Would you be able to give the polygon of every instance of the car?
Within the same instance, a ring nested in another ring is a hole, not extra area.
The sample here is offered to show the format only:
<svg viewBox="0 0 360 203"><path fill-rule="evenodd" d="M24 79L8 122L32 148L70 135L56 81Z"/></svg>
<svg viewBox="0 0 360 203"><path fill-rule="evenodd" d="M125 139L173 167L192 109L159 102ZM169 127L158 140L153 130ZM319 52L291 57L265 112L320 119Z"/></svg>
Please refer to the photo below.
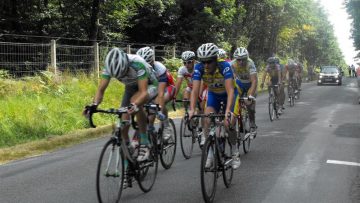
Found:
<svg viewBox="0 0 360 203"><path fill-rule="evenodd" d="M324 66L322 67L318 77L317 85L329 84L333 84L342 85L342 75L338 67L336 66Z"/></svg>

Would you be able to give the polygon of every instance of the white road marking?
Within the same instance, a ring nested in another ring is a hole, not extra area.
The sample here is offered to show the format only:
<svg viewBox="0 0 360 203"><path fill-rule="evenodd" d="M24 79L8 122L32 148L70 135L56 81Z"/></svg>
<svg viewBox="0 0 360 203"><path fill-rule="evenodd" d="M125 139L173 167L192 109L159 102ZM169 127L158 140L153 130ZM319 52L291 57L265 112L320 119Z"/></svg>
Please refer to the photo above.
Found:
<svg viewBox="0 0 360 203"><path fill-rule="evenodd" d="M343 161L333 160L327 160L327 163L332 164L346 165L355 166L360 166L360 163L352 162Z"/></svg>

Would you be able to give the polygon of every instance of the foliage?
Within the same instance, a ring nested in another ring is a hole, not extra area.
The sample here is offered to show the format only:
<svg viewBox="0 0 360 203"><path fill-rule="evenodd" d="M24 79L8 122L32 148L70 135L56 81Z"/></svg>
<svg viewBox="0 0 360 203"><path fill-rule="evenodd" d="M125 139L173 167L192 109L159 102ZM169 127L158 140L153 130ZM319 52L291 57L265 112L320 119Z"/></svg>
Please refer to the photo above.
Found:
<svg viewBox="0 0 360 203"><path fill-rule="evenodd" d="M178 70L182 65L182 60L177 58L171 58L169 59L164 59L163 63L167 69L171 71L172 72L177 72Z"/></svg>

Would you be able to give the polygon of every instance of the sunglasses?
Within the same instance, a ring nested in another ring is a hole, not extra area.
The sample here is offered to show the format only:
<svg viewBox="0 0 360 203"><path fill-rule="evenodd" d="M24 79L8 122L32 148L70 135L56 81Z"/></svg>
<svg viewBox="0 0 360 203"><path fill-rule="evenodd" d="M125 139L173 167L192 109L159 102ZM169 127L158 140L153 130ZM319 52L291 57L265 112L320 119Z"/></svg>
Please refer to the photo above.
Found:
<svg viewBox="0 0 360 203"><path fill-rule="evenodd" d="M247 59L237 59L238 62L242 62L243 63L247 62Z"/></svg>
<svg viewBox="0 0 360 203"><path fill-rule="evenodd" d="M194 61L190 60L188 61L184 61L183 64L185 65L190 64Z"/></svg>
<svg viewBox="0 0 360 203"><path fill-rule="evenodd" d="M210 64L214 62L214 60L207 60L205 61L201 61L201 63L206 64Z"/></svg>

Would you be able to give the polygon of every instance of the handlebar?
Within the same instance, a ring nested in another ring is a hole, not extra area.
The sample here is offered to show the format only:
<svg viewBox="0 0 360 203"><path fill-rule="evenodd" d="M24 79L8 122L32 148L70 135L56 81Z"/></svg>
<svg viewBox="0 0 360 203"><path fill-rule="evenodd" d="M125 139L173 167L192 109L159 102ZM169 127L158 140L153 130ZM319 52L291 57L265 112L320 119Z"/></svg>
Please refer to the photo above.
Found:
<svg viewBox="0 0 360 203"><path fill-rule="evenodd" d="M212 113L208 114L200 114L194 115L189 119L188 128L191 132L194 128L195 127L190 125L192 120L192 119L197 118L209 118L213 119L218 118L224 118L225 116L225 114L219 114ZM228 122L230 122L229 119Z"/></svg>
<svg viewBox="0 0 360 203"><path fill-rule="evenodd" d="M118 109L111 108L106 110L102 109L97 109L90 111L91 106L87 106L85 107L88 111L89 109L89 116L87 117L89 121L90 125L92 128L96 128L96 125L94 125L92 117L94 113L100 113L109 114L118 115L119 119L120 118L122 114L127 113L129 107L122 107ZM131 122L132 126L134 129L138 129L137 124L134 120L134 116L132 114L131 117Z"/></svg>

